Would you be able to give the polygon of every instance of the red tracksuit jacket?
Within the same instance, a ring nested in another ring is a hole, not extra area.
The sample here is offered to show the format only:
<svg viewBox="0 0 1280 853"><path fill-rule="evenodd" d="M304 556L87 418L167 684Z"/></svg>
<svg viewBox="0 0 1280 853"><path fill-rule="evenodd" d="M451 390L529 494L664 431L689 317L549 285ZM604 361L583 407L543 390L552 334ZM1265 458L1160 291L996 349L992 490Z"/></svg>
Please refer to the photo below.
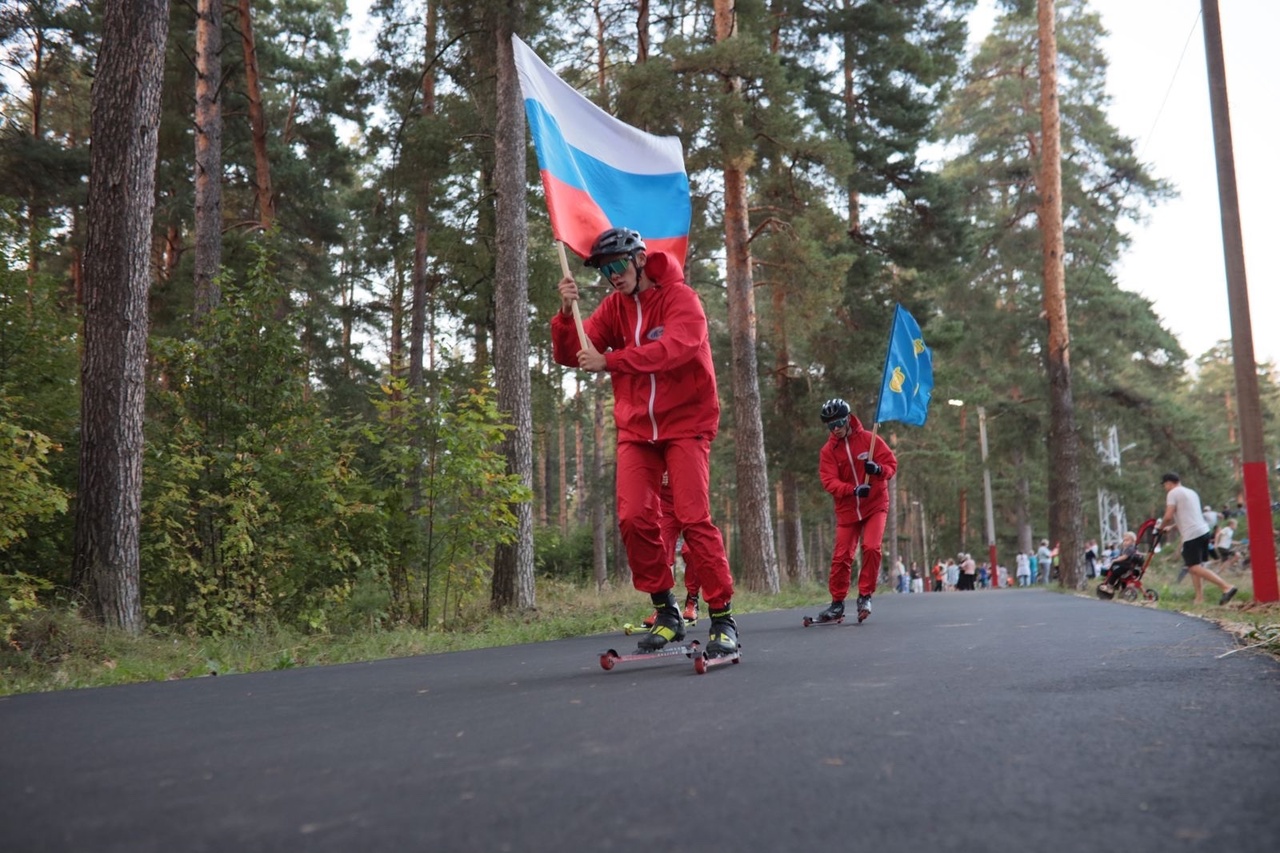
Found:
<svg viewBox="0 0 1280 853"><path fill-rule="evenodd" d="M619 441L646 442L701 436L710 442L718 432L720 408L704 310L696 292L685 283L681 267L666 252L649 253L644 271L657 284L631 297L613 291L584 322L584 330L598 351L604 353L615 399L614 415ZM576 354L581 348L572 318L557 311L551 322L554 360L561 365L578 367Z"/></svg>
<svg viewBox="0 0 1280 853"><path fill-rule="evenodd" d="M833 496L837 521L840 525L854 524L877 512L885 512L888 508L888 481L896 472L897 461L895 455L881 436L876 437L873 460L884 469L880 476L867 476L859 455L866 452L870 444L871 435L856 417L850 414L850 434L842 440L832 433L820 452L819 473L824 489ZM865 482L871 485L870 494L863 499L853 496L856 486Z"/></svg>

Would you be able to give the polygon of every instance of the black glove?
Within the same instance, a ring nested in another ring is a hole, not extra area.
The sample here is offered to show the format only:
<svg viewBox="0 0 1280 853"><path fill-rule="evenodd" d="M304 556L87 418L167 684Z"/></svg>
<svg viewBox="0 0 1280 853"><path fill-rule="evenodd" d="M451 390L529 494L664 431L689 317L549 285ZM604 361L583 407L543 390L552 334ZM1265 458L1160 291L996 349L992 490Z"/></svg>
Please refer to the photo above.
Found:
<svg viewBox="0 0 1280 853"><path fill-rule="evenodd" d="M866 459L864 464L866 473L867 475L876 476L882 475L884 469L879 464L870 459Z"/></svg>
<svg viewBox="0 0 1280 853"><path fill-rule="evenodd" d="M871 491L871 485L864 483L855 487L854 495L858 498L863 498L868 497Z"/></svg>

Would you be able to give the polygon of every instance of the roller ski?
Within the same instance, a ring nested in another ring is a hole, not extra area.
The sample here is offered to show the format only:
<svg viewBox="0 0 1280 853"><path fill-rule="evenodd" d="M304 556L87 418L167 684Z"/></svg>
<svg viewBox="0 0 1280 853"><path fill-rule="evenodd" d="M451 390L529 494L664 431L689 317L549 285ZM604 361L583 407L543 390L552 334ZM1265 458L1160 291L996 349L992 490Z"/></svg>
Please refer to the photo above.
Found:
<svg viewBox="0 0 1280 853"><path fill-rule="evenodd" d="M694 658L701 656L701 644L696 639L672 645L667 645L658 650L643 652L638 649L632 653L620 653L613 649L609 649L600 655L599 660L601 667L607 671L611 670L619 663L638 661L649 661L679 657Z"/></svg>
<svg viewBox="0 0 1280 853"><path fill-rule="evenodd" d="M741 658L741 648L738 642L736 624L732 617L730 610L727 608L719 613L711 612L711 624L709 641L705 651L693 657L696 674L704 674L710 668L728 663L738 664Z"/></svg>
<svg viewBox="0 0 1280 853"><path fill-rule="evenodd" d="M701 646L695 641L685 642L685 623L671 591L650 594L656 609L651 627L640 636L635 653L628 655L619 654L616 650L608 650L600 656L601 667L608 671L619 662L683 655L692 657Z"/></svg>
<svg viewBox="0 0 1280 853"><path fill-rule="evenodd" d="M823 625L827 624L834 625L840 624L844 621L845 611L843 600L839 601L833 601L826 609L822 611L815 617L804 616L803 621L804 627L809 627L815 625Z"/></svg>

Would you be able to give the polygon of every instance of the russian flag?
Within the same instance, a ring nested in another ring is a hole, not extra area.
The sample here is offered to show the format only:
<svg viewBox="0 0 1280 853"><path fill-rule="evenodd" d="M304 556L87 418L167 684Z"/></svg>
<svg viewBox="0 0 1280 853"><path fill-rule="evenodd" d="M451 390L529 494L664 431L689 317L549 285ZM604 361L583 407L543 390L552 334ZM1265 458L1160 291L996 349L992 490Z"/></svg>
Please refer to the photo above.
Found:
<svg viewBox="0 0 1280 853"><path fill-rule="evenodd" d="M687 250L691 213L690 191L680 141L675 137L659 137L636 129L606 113L559 78L522 40L512 35L514 55L548 205L554 237L585 259L597 235L611 227L627 227L639 231L649 249L669 252L683 266Z"/></svg>

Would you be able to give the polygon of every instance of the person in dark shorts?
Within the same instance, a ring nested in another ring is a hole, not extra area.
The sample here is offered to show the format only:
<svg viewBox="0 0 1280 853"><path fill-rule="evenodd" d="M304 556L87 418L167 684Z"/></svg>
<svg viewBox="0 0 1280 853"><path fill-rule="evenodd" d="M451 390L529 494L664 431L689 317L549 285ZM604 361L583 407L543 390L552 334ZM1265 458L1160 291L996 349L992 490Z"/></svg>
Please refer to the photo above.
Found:
<svg viewBox="0 0 1280 853"><path fill-rule="evenodd" d="M1162 484L1166 492L1166 509L1160 524L1163 530L1176 524L1182 539L1182 556L1184 564L1192 579L1194 594L1193 603L1203 603L1203 582L1207 581L1219 587L1222 591L1219 605L1226 605L1239 591L1204 565L1208 559L1208 547L1211 535L1209 526L1205 520L1199 496L1196 492L1181 484L1179 475L1173 471L1163 475Z"/></svg>

